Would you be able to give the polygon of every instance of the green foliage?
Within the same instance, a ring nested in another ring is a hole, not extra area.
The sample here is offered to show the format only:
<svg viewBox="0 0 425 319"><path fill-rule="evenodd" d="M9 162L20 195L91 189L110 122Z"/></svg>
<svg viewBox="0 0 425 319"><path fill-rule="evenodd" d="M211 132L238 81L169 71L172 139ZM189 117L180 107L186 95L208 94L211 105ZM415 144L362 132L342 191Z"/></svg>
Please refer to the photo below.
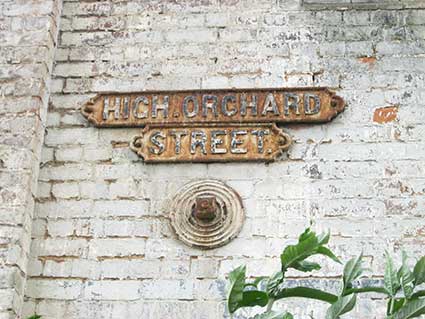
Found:
<svg viewBox="0 0 425 319"><path fill-rule="evenodd" d="M388 318L393 319L404 319L415 318L421 315L425 314L425 299L416 299L407 302L393 315Z"/></svg>
<svg viewBox="0 0 425 319"><path fill-rule="evenodd" d="M421 258L416 264L413 271L415 279L415 285L419 285L425 282L425 256Z"/></svg>
<svg viewBox="0 0 425 319"><path fill-rule="evenodd" d="M284 286L285 274L287 270L291 268L304 272L309 272L320 269L322 267L316 262L305 260L314 255L321 255L327 257L336 262L340 263L340 261L331 250L327 247L330 237L329 233L317 235L308 228L299 236L297 244L288 246L283 251L281 255L281 269L268 278L264 277L258 278L250 283L246 283L246 271L245 267L238 267L229 274L229 278L230 284L228 298L228 309L230 314L234 314L239 308L259 306L263 307L267 305L267 310L263 313L255 316L253 319L293 319L292 315L288 313L280 313L272 311L273 303L277 300L294 297L300 297L318 300L332 304L338 302L338 296L317 289L306 287L294 287L290 288ZM265 285L264 290L259 289L259 283L265 280Z"/></svg>
<svg viewBox="0 0 425 319"><path fill-rule="evenodd" d="M35 314L31 316L26 319L38 319L43 318L39 315Z"/></svg>
<svg viewBox="0 0 425 319"><path fill-rule="evenodd" d="M363 271L362 264L362 260L363 256L362 254L357 257L349 260L344 267L343 274L343 294L349 289L353 287L353 286L352 282L360 277Z"/></svg>
<svg viewBox="0 0 425 319"><path fill-rule="evenodd" d="M405 252L403 252L402 257L402 265L397 274L398 280L400 284L406 299L410 299L413 293L414 287L415 278L412 271L410 271L407 265L407 256Z"/></svg>
<svg viewBox="0 0 425 319"><path fill-rule="evenodd" d="M340 316L346 313L347 313L353 309L356 303L356 294L351 294L353 295L341 296L339 297L337 301L330 306L326 314L326 319L336 319L340 318Z"/></svg>
<svg viewBox="0 0 425 319"><path fill-rule="evenodd" d="M330 236L329 233L323 234L318 236L308 228L300 236L296 245L291 245L286 247L281 255L281 262L282 272L285 273L287 269L292 268L305 272L309 272L315 270L317 270L321 268L319 264L312 262L306 261L307 258L314 255L319 254L326 256L337 262L340 262L338 258L325 246L329 241Z"/></svg>
<svg viewBox="0 0 425 319"><path fill-rule="evenodd" d="M247 290L256 283L246 283L246 266L242 266L235 269L229 274L230 288L228 294L228 308L230 313L234 313L238 309L243 307L266 306L268 302L269 298L267 292L260 291L255 289Z"/></svg>
<svg viewBox="0 0 425 319"><path fill-rule="evenodd" d="M384 287L386 290L388 295L392 297L394 297L400 287L400 283L395 268L393 261L390 255L386 251L386 262L384 280Z"/></svg>
<svg viewBox="0 0 425 319"><path fill-rule="evenodd" d="M315 255L321 255L339 263L341 262L327 246L330 238L329 233L317 235L308 228L300 235L296 244L288 246L284 249L280 257L281 265L280 270L269 277L259 277L250 282L246 281L246 268L242 266L235 269L229 275L228 310L232 316L239 308L248 307L268 307L264 312L250 319L293 319L292 314L285 312L276 312L272 310L275 301L294 297L312 299L330 304L326 314L326 319L337 319L354 309L358 294L371 292L386 295L388 299L386 319L404 319L417 318L425 313L425 290L419 290L418 286L425 283L425 257L420 258L415 265L413 270L409 269L407 255L403 251L401 267L397 269L390 255L385 252L385 270L383 286L359 286L356 282L365 271L362 264L363 254L351 259L346 263L341 277L342 281L340 294L337 295L314 288L301 286L295 287L285 287L285 275L288 269L295 269L304 272L310 272L321 268L320 264L307 259ZM36 319L40 317L32 317L28 319Z"/></svg>
<svg viewBox="0 0 425 319"><path fill-rule="evenodd" d="M280 313L272 311L270 311L268 312L254 316L253 319L293 319L293 317L290 313L284 312L286 313Z"/></svg>
<svg viewBox="0 0 425 319"><path fill-rule="evenodd" d="M425 298L420 298L425 296L425 291L421 290L415 291L418 285L422 284L425 280L425 260L423 256L416 264L413 270L410 270L407 264L407 255L404 251L402 254L402 264L397 272L390 254L386 253L386 263L384 281L384 292L388 295L387 314L387 319L403 319L416 318L421 315L425 314ZM404 296L402 297L395 297L401 294Z"/></svg>
<svg viewBox="0 0 425 319"><path fill-rule="evenodd" d="M234 312L238 309L243 298L243 293L245 281L246 273L246 266L240 266L232 271L229 275L230 287L228 294L227 301L228 308L230 313Z"/></svg>

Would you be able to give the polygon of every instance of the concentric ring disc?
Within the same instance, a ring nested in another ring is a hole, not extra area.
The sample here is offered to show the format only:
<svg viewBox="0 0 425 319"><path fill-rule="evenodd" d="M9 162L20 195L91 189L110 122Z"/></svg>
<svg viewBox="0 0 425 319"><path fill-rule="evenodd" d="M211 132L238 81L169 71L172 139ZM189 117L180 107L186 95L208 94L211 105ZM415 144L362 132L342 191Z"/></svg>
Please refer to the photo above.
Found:
<svg viewBox="0 0 425 319"><path fill-rule="evenodd" d="M242 202L240 196L230 187L221 181L212 179L205 179L191 182L183 186L174 197L171 204L170 213L171 224L179 239L189 246L205 249L217 248L226 244L236 236L240 231L242 227L244 219L244 211ZM214 196L216 200L218 209L215 218L210 221L200 221L193 216L193 210L198 196Z"/></svg>

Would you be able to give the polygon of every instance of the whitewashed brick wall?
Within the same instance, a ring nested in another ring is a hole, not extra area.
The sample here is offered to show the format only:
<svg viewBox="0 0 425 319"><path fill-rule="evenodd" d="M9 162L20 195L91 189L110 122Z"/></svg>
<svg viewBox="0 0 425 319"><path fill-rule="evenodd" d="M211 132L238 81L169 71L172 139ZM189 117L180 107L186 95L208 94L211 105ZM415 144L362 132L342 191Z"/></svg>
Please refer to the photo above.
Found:
<svg viewBox="0 0 425 319"><path fill-rule="evenodd" d="M23 302L31 237L31 229L37 185L41 149L44 134L53 60L53 51L56 45L61 2L53 0L6 0L0 2L0 319L20 318Z"/></svg>
<svg viewBox="0 0 425 319"><path fill-rule="evenodd" d="M235 266L246 263L251 276L267 275L277 268L282 247L291 242L312 221L316 230L330 229L333 235L331 245L344 261L363 251L368 265L378 277L382 274L382 254L385 248L398 255L403 247L414 257L423 254L425 239L425 11L419 1L397 1L397 6L392 5L367 8L352 1L348 10L326 4L320 7L298 0L69 1L63 1L59 44L56 51L50 99L32 231L31 251L24 314L39 313L45 318L89 318L206 319L225 318L225 276ZM127 146L140 129L97 129L90 126L80 114L80 106L97 92L223 88L286 87L292 86L329 86L347 101L347 110L330 124L285 126L296 141L288 153L274 164L209 164L145 165ZM186 247L175 238L167 218L167 204L170 197L187 181L206 177L220 178L241 193L246 210L247 219L241 234L227 246L209 252ZM300 319L323 318L326 305L295 300L281 305L290 309ZM327 263L308 283L331 291L337 289L338 283L332 278L341 273L341 267ZM386 307L381 301L361 299L353 314L346 318L382 318ZM391 106L398 110L397 119L387 123L374 122L375 110ZM14 235L16 229L29 229L20 224L9 229L1 216L0 232ZM30 189L10 180L3 189L24 193ZM18 140L25 120L14 121L11 140ZM12 171L17 159L0 165L0 173ZM8 240L0 242L2 256L12 251ZM18 104L7 97L4 104L11 109ZM36 56L36 49L18 51ZM11 205L6 205L2 216L11 211ZM3 15L11 10L1 3ZM0 271L14 269L5 264ZM28 74L40 74L38 69ZM16 86L10 92L20 92Z"/></svg>

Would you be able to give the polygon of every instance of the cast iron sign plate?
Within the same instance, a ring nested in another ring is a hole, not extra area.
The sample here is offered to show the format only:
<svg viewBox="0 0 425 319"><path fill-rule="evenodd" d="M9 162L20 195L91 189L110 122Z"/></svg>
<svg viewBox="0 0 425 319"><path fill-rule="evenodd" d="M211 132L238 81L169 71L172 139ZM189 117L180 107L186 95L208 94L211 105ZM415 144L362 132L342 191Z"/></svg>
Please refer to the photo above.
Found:
<svg viewBox="0 0 425 319"><path fill-rule="evenodd" d="M272 161L289 147L291 138L274 124L301 123L322 123L330 121L346 107L342 98L325 88L289 88L275 89L240 89L184 91L150 91L134 93L101 93L82 106L82 114L97 127L144 127L143 131L132 142L132 149L147 162L219 162L242 161Z"/></svg>

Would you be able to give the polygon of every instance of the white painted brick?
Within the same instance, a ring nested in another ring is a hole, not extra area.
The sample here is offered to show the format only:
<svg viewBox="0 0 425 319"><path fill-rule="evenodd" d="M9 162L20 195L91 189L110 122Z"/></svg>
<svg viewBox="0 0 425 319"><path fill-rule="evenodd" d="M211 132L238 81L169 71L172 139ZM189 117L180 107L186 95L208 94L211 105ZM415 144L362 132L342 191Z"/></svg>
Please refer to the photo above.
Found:
<svg viewBox="0 0 425 319"><path fill-rule="evenodd" d="M50 183L46 183L40 182L38 183L37 192L37 197L39 198L43 198L50 197L51 188L51 184Z"/></svg>
<svg viewBox="0 0 425 319"><path fill-rule="evenodd" d="M141 294L144 299L192 299L194 295L194 282L190 280L157 280L153 281L151 280L147 280L142 282L141 290Z"/></svg>
<svg viewBox="0 0 425 319"><path fill-rule="evenodd" d="M97 131L93 128L74 128L70 129L61 130L53 129L49 129L45 137L45 143L48 145L53 145L76 144L92 144L96 143L97 139Z"/></svg>
<svg viewBox="0 0 425 319"><path fill-rule="evenodd" d="M100 215L117 216L140 216L149 215L149 202L145 200L112 200L108 201L95 201L93 209L93 213Z"/></svg>
<svg viewBox="0 0 425 319"><path fill-rule="evenodd" d="M28 296L34 298L44 298L66 300L70 300L78 298L81 294L83 286L81 281L77 280L45 280L31 279L28 281L27 292L26 292Z"/></svg>
<svg viewBox="0 0 425 319"><path fill-rule="evenodd" d="M67 148L59 148L55 150L55 158L57 161L72 162L77 162L81 160L82 156L82 149L79 147L71 148L65 147Z"/></svg>
<svg viewBox="0 0 425 319"><path fill-rule="evenodd" d="M92 148L85 148L84 151L83 159L89 161L105 161L111 159L112 155L112 151L110 147L104 147L98 146L100 147Z"/></svg>
<svg viewBox="0 0 425 319"><path fill-rule="evenodd" d="M57 198L65 198L65 199L78 197L80 193L79 192L79 188L78 183L57 183L52 185L52 195Z"/></svg>
<svg viewBox="0 0 425 319"><path fill-rule="evenodd" d="M101 281L90 281L86 283L84 294L86 299L95 300L136 300L140 298L139 292L141 284L139 281L131 281L127 280L119 281L114 280L114 281L103 280Z"/></svg>
<svg viewBox="0 0 425 319"><path fill-rule="evenodd" d="M145 246L146 240L142 238L138 238L136 239L97 239L90 241L89 248L89 255L93 258L118 257L143 256L145 253Z"/></svg>
<svg viewBox="0 0 425 319"><path fill-rule="evenodd" d="M110 196L113 198L123 198L134 197L136 193L136 185L133 179L134 178L127 178L125 179L120 179L110 184Z"/></svg>
<svg viewBox="0 0 425 319"><path fill-rule="evenodd" d="M196 278L214 278L217 276L218 268L218 261L211 258L205 259L197 258L191 260L191 275Z"/></svg>

